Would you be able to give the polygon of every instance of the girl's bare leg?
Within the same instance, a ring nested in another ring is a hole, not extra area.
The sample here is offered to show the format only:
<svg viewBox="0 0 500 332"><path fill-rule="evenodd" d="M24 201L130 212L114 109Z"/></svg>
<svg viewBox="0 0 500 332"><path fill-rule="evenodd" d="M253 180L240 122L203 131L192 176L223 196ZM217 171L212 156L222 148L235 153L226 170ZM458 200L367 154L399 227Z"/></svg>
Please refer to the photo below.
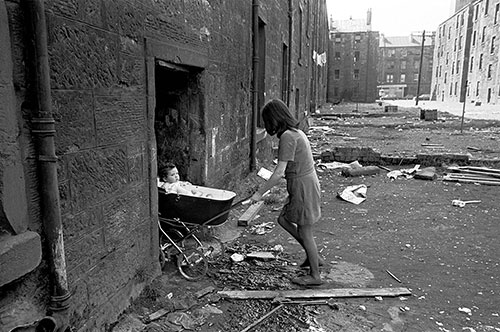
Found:
<svg viewBox="0 0 500 332"><path fill-rule="evenodd" d="M320 279L319 264L319 259L318 255L317 246L315 242L312 229L312 225L299 225L297 228L298 235L302 240L302 246L304 247L310 266L310 275L315 279Z"/></svg>
<svg viewBox="0 0 500 332"><path fill-rule="evenodd" d="M291 235L295 238L298 243L302 246L307 256L306 260L310 268L310 275L315 279L320 279L319 266L320 261L317 249L312 230L312 225L306 225L298 226L294 224L287 222L284 218L280 216L277 222Z"/></svg>

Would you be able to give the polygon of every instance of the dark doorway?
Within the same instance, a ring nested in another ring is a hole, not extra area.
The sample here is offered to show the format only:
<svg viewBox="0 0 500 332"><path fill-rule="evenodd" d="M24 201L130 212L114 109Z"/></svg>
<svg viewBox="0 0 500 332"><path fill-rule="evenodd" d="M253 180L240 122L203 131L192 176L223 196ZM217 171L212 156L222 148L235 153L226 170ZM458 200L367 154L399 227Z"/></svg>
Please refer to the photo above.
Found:
<svg viewBox="0 0 500 332"><path fill-rule="evenodd" d="M155 94L156 98L155 119L155 131L157 146L158 171L168 162L174 163L178 168L181 180L191 182L195 184L203 184L203 165L205 150L204 119L200 95L199 78L199 70L188 66L181 66L159 60L155 61Z"/></svg>
<svg viewBox="0 0 500 332"><path fill-rule="evenodd" d="M264 21L259 17L258 24L259 43L258 50L258 57L259 61L258 70L258 90L257 94L259 115L257 125L262 128L264 127L262 118L260 114L260 110L264 105L266 101L265 98L265 77L266 73L265 69L266 65L266 26Z"/></svg>
<svg viewBox="0 0 500 332"><path fill-rule="evenodd" d="M289 85L289 77L288 79L289 67L290 65L288 60L289 50L287 45L283 43L282 52L282 67L281 88L281 97L282 101L286 103L288 105L289 103L289 99L288 101L289 95L288 91Z"/></svg>

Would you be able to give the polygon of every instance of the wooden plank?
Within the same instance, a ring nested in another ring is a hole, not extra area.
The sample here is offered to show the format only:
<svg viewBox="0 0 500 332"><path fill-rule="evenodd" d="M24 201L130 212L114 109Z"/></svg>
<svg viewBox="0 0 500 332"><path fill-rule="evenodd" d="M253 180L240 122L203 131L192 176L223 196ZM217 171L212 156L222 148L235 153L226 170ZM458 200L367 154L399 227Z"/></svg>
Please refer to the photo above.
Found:
<svg viewBox="0 0 500 332"><path fill-rule="evenodd" d="M461 173L474 174L480 175L484 175L496 178L500 178L500 173L497 173L484 170L484 171L471 170L465 169L460 169L452 167L447 168L452 171L457 171Z"/></svg>
<svg viewBox="0 0 500 332"><path fill-rule="evenodd" d="M464 167L457 167L460 169L466 169L470 170L479 171L487 172L496 173L500 174L500 169L496 169L484 167L466 166L462 166Z"/></svg>
<svg viewBox="0 0 500 332"><path fill-rule="evenodd" d="M281 304L279 305L253 323L245 328L240 332L246 332L251 330L251 329L259 324L266 319L275 312L283 307L283 304Z"/></svg>
<svg viewBox="0 0 500 332"><path fill-rule="evenodd" d="M264 201L258 201L250 206L243 214L238 220L238 226L248 226L248 225L255 217L262 207L264 203Z"/></svg>
<svg viewBox="0 0 500 332"><path fill-rule="evenodd" d="M154 321L155 320L161 317L170 312L170 310L165 309L161 309L148 316L148 322Z"/></svg>
<svg viewBox="0 0 500 332"><path fill-rule="evenodd" d="M464 174L458 175L449 174L449 175L444 176L444 178L448 179L464 179L468 180L487 181L491 181L496 182L500 181L500 179L492 178L493 177L482 176L469 174L469 175Z"/></svg>
<svg viewBox="0 0 500 332"><path fill-rule="evenodd" d="M294 290L273 291L269 290L229 291L220 291L217 293L223 297L234 299L273 299L277 297L286 298L333 298L356 297L393 296L411 295L411 292L406 288L343 288L341 289L316 289Z"/></svg>
<svg viewBox="0 0 500 332"><path fill-rule="evenodd" d="M216 289L212 286L209 286L195 293L196 297L199 298L203 297L204 296L209 293L213 292Z"/></svg>
<svg viewBox="0 0 500 332"><path fill-rule="evenodd" d="M447 177L443 178L443 181L455 182L466 183L477 183L487 185L493 185L500 186L500 181L493 181L495 180L489 181L473 179L469 179L449 178L445 178Z"/></svg>

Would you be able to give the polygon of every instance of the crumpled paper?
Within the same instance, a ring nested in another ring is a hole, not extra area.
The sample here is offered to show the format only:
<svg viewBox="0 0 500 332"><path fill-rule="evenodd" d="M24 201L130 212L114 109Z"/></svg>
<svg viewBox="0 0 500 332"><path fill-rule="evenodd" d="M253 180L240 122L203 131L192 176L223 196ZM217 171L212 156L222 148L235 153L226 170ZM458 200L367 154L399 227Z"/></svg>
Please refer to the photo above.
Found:
<svg viewBox="0 0 500 332"><path fill-rule="evenodd" d="M338 193L338 197L339 197L344 200L357 205L364 201L366 198L367 190L367 186L363 184L359 185L355 185L346 187L341 193Z"/></svg>

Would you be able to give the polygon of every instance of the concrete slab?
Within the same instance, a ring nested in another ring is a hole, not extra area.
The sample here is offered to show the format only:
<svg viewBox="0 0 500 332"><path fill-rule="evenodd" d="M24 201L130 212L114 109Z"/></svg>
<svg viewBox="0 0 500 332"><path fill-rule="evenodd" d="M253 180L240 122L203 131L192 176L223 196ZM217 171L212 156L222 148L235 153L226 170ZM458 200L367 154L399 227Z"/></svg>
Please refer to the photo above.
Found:
<svg viewBox="0 0 500 332"><path fill-rule="evenodd" d="M42 251L41 244L41 239L38 233L30 231L29 231L13 236L7 235L0 238L0 272L0 287L17 279L32 271L40 264Z"/></svg>

